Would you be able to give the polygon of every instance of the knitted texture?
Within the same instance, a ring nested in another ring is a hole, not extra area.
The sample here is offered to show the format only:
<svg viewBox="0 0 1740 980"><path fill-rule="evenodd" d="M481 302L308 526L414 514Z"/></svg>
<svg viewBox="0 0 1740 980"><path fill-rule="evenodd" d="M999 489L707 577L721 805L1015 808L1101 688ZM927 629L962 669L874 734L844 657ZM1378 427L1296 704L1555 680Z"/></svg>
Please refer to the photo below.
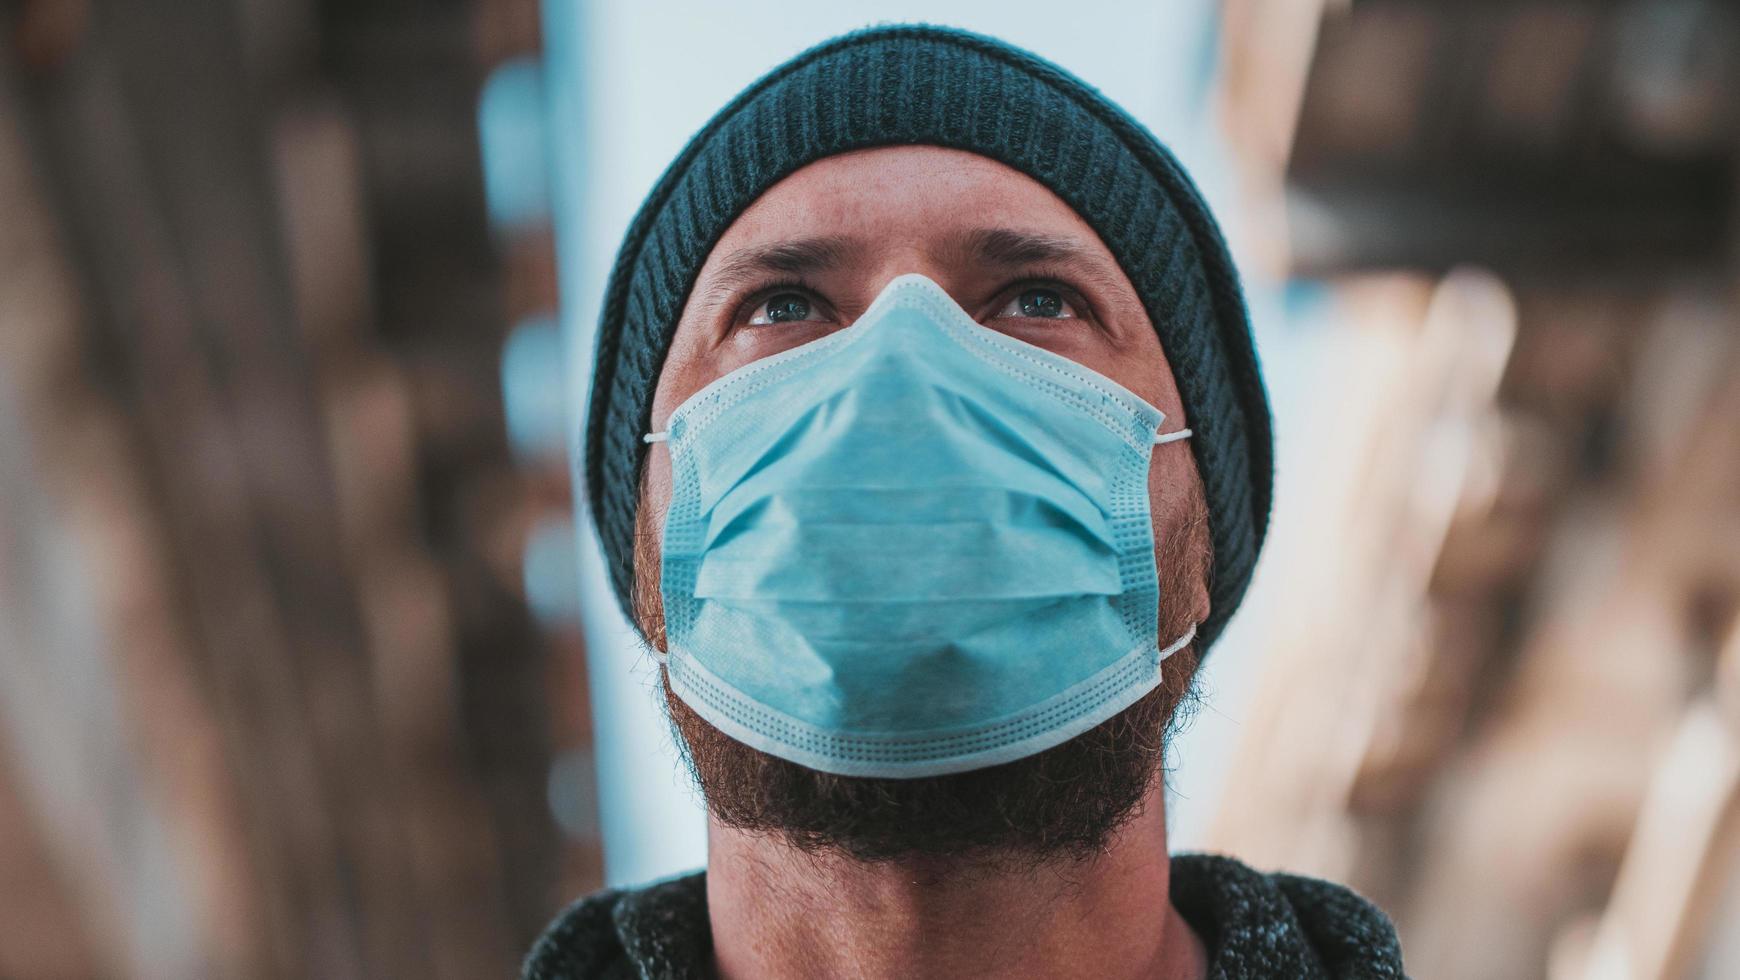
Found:
<svg viewBox="0 0 1740 980"><path fill-rule="evenodd" d="M693 873L638 889L605 891L573 904L548 927L523 962L522 980L705 980L714 976L710 924L708 920L704 873Z"/></svg>
<svg viewBox="0 0 1740 980"><path fill-rule="evenodd" d="M1320 880L1284 874L1264 874L1228 857L1183 853L1171 859L1171 902L1201 939L1208 957L1207 980L1405 980L1398 940L1386 915L1350 889ZM702 980L714 976L704 871L641 888L604 891L573 904L552 923L524 962L522 980Z"/></svg>
<svg viewBox="0 0 1740 980"><path fill-rule="evenodd" d="M810 162L847 151L878 146L924 144L970 151L1022 171L1058 195L1091 226L1118 260L1154 324L1180 391L1193 437L1189 441L1205 486L1214 557L1210 616L1198 632L1205 653L1246 591L1267 524L1272 485L1272 441L1269 411L1237 275L1213 218L1182 167L1156 139L1120 108L1060 67L992 38L949 28L903 25L863 29L814 47L775 69L740 94L696 134L655 186L629 227L606 289L585 438L586 487L614 589L629 619L635 514L654 391L681 312L704 260L732 221L774 183Z"/></svg>
<svg viewBox="0 0 1740 980"><path fill-rule="evenodd" d="M1201 938L1210 955L1208 980L1283 977L1293 980L1405 980L1399 942L1387 916L1352 890L1323 880L1281 873L1264 874L1226 856L1196 854L1173 857L1170 896L1173 904Z"/></svg>

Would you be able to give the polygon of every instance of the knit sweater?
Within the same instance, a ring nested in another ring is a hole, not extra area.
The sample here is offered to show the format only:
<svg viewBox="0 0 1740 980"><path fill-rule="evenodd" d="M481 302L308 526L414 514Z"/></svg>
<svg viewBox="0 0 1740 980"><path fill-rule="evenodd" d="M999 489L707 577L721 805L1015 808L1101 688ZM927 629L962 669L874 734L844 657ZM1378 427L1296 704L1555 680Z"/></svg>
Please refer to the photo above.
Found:
<svg viewBox="0 0 1740 980"><path fill-rule="evenodd" d="M1404 980L1399 943L1386 915L1348 888L1311 878L1258 872L1231 858L1199 854L1173 856L1170 885L1172 902L1206 946L1209 980ZM574 903L549 926L525 960L521 980L707 980L714 977L704 872L697 872L642 888L607 890Z"/></svg>

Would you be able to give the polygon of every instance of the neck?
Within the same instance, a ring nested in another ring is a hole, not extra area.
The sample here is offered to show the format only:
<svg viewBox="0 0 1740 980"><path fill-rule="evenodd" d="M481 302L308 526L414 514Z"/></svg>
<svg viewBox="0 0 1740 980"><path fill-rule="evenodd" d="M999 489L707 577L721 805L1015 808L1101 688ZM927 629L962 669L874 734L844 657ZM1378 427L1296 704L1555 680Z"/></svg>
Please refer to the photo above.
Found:
<svg viewBox="0 0 1740 980"><path fill-rule="evenodd" d="M1019 871L962 858L932 858L869 864L834 855L806 855L774 837L744 833L713 823L709 829L708 905L718 971L723 980L828 976L863 978L1103 978L1111 980L1196 980L1206 973L1203 946L1169 902L1169 866L1161 788L1157 779L1140 813L1123 827L1105 852L1090 860L1060 860Z"/></svg>

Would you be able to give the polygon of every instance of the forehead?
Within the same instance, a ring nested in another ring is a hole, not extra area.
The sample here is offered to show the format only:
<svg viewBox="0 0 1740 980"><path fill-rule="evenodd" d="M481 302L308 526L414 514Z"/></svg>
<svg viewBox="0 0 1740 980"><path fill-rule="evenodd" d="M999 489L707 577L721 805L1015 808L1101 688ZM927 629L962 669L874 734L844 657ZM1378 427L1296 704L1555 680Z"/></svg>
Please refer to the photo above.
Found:
<svg viewBox="0 0 1740 980"><path fill-rule="evenodd" d="M1017 170L978 154L934 146L897 146L854 151L813 162L781 180L739 216L712 251L708 265L734 249L762 241L847 233L884 244L922 247L953 238L962 228L1002 226L1079 238L1109 258L1109 252L1082 218L1045 186Z"/></svg>

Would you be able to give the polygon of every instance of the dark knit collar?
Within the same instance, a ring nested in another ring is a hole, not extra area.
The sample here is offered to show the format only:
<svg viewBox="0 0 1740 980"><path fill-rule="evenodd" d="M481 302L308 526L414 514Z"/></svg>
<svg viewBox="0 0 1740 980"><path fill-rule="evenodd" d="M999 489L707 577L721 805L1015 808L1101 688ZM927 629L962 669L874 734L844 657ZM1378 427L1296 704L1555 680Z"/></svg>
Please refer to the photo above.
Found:
<svg viewBox="0 0 1740 980"><path fill-rule="evenodd" d="M1380 910L1348 888L1318 879L1280 873L1264 874L1228 857L1201 854L1175 855L1171 863L1170 895L1173 904L1198 934L1209 954L1208 980L1281 977L1291 980L1404 980L1399 943L1389 919Z"/></svg>
<svg viewBox="0 0 1740 980"><path fill-rule="evenodd" d="M1325 881L1286 874L1262 874L1231 858L1185 853L1172 858L1171 891L1173 904L1201 937L1209 955L1208 980L1404 980L1398 940L1386 915L1349 889ZM553 922L526 958L521 980L709 980L712 976L712 941L708 922L704 872L696 872L641 888L606 890L573 904Z"/></svg>

